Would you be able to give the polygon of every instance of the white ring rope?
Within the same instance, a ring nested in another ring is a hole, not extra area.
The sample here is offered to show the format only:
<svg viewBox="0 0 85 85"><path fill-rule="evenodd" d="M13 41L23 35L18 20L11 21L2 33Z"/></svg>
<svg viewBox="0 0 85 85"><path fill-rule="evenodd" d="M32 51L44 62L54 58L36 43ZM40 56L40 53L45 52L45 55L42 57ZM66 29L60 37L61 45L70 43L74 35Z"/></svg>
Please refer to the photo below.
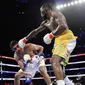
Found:
<svg viewBox="0 0 85 85"><path fill-rule="evenodd" d="M81 69L81 70L84 69L85 69L85 67L83 67L81 68L77 68L65 69L67 71L76 70L80 70ZM0 71L0 72L7 73L15 73L17 72L9 71ZM52 71L47 71L50 72Z"/></svg>
<svg viewBox="0 0 85 85"><path fill-rule="evenodd" d="M2 68L2 66L4 66L17 67L19 67L19 65L15 65L7 64L1 62L0 64ZM76 68L66 69L64 69L68 71L75 70L81 70L85 69L85 67L81 67L83 68ZM74 62L68 63L68 65L75 64L80 64L85 63L85 61L77 61L79 62ZM82 74L78 75L66 75L69 77L78 77L85 76L85 74ZM85 56L85 52L84 54L81 54L71 55L71 57L81 56ZM1 70L0 72L3 73L3 72L6 73L15 73L17 72L9 71L5 71ZM2 79L5 80L14 80L14 78L0 78L1 81ZM0 56L2 58L4 58L14 60L14 58L7 57L3 56ZM39 79L43 79L43 77L38 77L36 78L31 78L33 79L37 79L35 80ZM47 58L44 60L50 60L52 58ZM45 65L47 66L51 66L51 64L47 64L49 65ZM51 76L53 77L49 77L51 78L55 78L55 76ZM21 80L25 80L25 78L21 78Z"/></svg>
<svg viewBox="0 0 85 85"><path fill-rule="evenodd" d="M2 73L15 73L17 72L9 71L2 71ZM0 72L1 72L1 71L0 70Z"/></svg>
<svg viewBox="0 0 85 85"><path fill-rule="evenodd" d="M76 68L66 69L64 70L69 71L76 70L85 69L85 67L81 68ZM0 71L0 72L5 73L15 73L17 72L9 71ZM50 70L49 72L51 72Z"/></svg>
<svg viewBox="0 0 85 85"><path fill-rule="evenodd" d="M74 62L68 63L68 65L75 64L80 64L85 63L85 61L77 61L79 62Z"/></svg>
<svg viewBox="0 0 85 85"><path fill-rule="evenodd" d="M81 68L76 68L66 69L64 69L69 71L74 70L80 70L81 69L81 70L85 69L85 67L81 67Z"/></svg>
<svg viewBox="0 0 85 85"><path fill-rule="evenodd" d="M81 56L85 56L85 53L80 53L82 54L70 55L72 57ZM12 59L10 60L15 60L15 59L11 57L1 56L0 56L1 58ZM50 58L44 58L48 60L48 59L52 59Z"/></svg>
<svg viewBox="0 0 85 85"><path fill-rule="evenodd" d="M76 64L80 64L85 63L85 61L79 61L77 62L73 62L67 64L69 65ZM51 66L51 64L47 64L49 65L45 65L47 66Z"/></svg>
<svg viewBox="0 0 85 85"><path fill-rule="evenodd" d="M0 65L5 66L17 67L19 67L19 65L14 65L10 64L0 63ZM74 62L68 63L68 65L75 64L80 64L85 63L85 61L77 61L79 62ZM46 66L51 66L51 64L47 64Z"/></svg>
<svg viewBox="0 0 85 85"><path fill-rule="evenodd" d="M69 77L84 77L85 75L85 74L82 74L78 75L66 75ZM4 80L14 80L14 78L2 78ZM43 79L43 77L38 77L36 78L31 78L36 80L40 79ZM54 76L50 77L51 79L56 77ZM25 78L21 78L20 80L25 80ZM1 80L1 77L0 79Z"/></svg>
<svg viewBox="0 0 85 85"><path fill-rule="evenodd" d="M19 67L19 65L14 65L10 64L0 63L0 65L5 66L15 67Z"/></svg>

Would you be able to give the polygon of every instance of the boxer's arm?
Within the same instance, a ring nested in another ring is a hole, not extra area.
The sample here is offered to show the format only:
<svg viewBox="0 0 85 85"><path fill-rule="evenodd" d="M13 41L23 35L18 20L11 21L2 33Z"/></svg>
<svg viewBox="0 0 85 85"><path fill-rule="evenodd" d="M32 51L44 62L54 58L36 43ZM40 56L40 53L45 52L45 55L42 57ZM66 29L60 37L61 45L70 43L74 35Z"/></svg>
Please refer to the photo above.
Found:
<svg viewBox="0 0 85 85"><path fill-rule="evenodd" d="M45 43L46 44L50 44L52 40L54 37L59 35L63 32L65 32L63 31L67 29L67 27L66 20L64 16L61 14L58 16L53 16L51 19L50 24L47 24L46 22L45 26L50 29L51 29L51 27L52 23L56 23L57 24L57 28L53 29L51 33L46 34L43 39Z"/></svg>
<svg viewBox="0 0 85 85"><path fill-rule="evenodd" d="M63 31L64 33L64 31L66 28L67 27L63 24L61 19L56 19L57 24L58 22L58 26L54 31L53 29L52 34L56 36L56 35L60 35Z"/></svg>
<svg viewBox="0 0 85 85"><path fill-rule="evenodd" d="M14 58L16 62L20 59L18 57L15 51L14 56Z"/></svg>
<svg viewBox="0 0 85 85"><path fill-rule="evenodd" d="M31 31L27 36L20 40L19 39L18 45L22 48L26 47L25 46L25 43L31 38L32 38L38 34L39 32L43 31L46 27L43 25L47 22L45 21L43 21L39 27Z"/></svg>
<svg viewBox="0 0 85 85"><path fill-rule="evenodd" d="M65 32L63 31L67 29L67 25L66 20L63 14L59 13L58 12L58 16L59 17L55 18L54 19L58 25L56 29L52 31L52 34L56 36L57 35L59 35L63 32Z"/></svg>
<svg viewBox="0 0 85 85"><path fill-rule="evenodd" d="M24 66L22 58L20 61L16 53L15 51L14 56L14 58L15 60L23 71L24 71Z"/></svg>
<svg viewBox="0 0 85 85"><path fill-rule="evenodd" d="M40 45L34 45L36 51L43 53L44 47Z"/></svg>
<svg viewBox="0 0 85 85"><path fill-rule="evenodd" d="M39 56L39 60L43 59L44 57L43 58L44 54L43 52L44 48L44 47L40 45L35 45L34 43L35 50L37 51L36 55ZM41 58L41 56L42 56L42 57Z"/></svg>
<svg viewBox="0 0 85 85"><path fill-rule="evenodd" d="M47 21L43 21L38 28L35 29L30 32L26 37L27 41L28 40L36 36L39 32L43 31L46 27L44 27L44 25L46 22Z"/></svg>
<svg viewBox="0 0 85 85"><path fill-rule="evenodd" d="M17 62L20 67L24 72L25 69L24 65L22 61L23 60L18 60Z"/></svg>

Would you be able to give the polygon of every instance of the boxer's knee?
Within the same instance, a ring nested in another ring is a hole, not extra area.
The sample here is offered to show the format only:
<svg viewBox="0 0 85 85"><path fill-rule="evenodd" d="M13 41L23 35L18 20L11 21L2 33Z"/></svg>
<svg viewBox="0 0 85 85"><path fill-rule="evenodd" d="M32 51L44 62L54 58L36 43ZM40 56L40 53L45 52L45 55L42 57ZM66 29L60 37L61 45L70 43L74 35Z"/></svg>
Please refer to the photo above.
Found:
<svg viewBox="0 0 85 85"><path fill-rule="evenodd" d="M20 76L17 72L15 75L15 79L20 79Z"/></svg>
<svg viewBox="0 0 85 85"><path fill-rule="evenodd" d="M61 57L57 56L58 55L53 55L52 58L52 62L51 60L52 67L54 67L55 68L60 66L60 63Z"/></svg>
<svg viewBox="0 0 85 85"><path fill-rule="evenodd" d="M41 66L39 69L41 74L47 74L47 70L45 66Z"/></svg>

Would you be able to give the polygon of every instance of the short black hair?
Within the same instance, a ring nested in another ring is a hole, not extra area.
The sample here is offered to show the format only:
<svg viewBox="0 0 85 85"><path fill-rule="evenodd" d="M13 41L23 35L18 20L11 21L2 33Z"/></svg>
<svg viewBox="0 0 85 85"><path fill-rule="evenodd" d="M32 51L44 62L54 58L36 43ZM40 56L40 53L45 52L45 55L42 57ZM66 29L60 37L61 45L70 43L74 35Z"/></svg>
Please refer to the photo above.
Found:
<svg viewBox="0 0 85 85"><path fill-rule="evenodd" d="M45 4L40 7L45 9L46 8L50 10L52 10L52 6L49 4Z"/></svg>
<svg viewBox="0 0 85 85"><path fill-rule="evenodd" d="M10 48L12 49L14 45L16 45L18 42L16 40L12 40L10 43Z"/></svg>

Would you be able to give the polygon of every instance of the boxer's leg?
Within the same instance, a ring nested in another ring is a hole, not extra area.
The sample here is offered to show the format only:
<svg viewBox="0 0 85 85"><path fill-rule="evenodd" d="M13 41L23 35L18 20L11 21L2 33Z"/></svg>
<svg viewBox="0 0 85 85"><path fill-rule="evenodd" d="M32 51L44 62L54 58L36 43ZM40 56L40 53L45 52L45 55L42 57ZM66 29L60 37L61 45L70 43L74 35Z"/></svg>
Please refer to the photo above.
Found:
<svg viewBox="0 0 85 85"><path fill-rule="evenodd" d="M14 84L15 85L20 85L20 78L24 76L24 73L23 72L19 70L15 75Z"/></svg>
<svg viewBox="0 0 85 85"><path fill-rule="evenodd" d="M47 72L47 69L46 68L44 59L43 59L40 61L39 70L44 79L47 84L48 85L52 85L50 77Z"/></svg>
<svg viewBox="0 0 85 85"><path fill-rule="evenodd" d="M47 70L45 66L40 66L39 68L40 72L44 79L47 84L48 85L52 85L50 77L47 72Z"/></svg>

